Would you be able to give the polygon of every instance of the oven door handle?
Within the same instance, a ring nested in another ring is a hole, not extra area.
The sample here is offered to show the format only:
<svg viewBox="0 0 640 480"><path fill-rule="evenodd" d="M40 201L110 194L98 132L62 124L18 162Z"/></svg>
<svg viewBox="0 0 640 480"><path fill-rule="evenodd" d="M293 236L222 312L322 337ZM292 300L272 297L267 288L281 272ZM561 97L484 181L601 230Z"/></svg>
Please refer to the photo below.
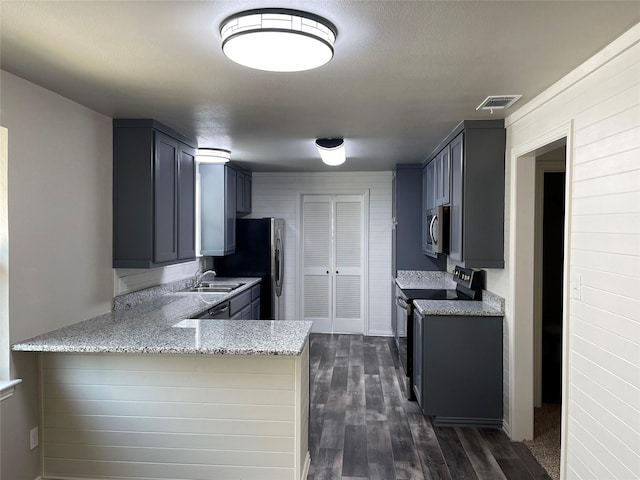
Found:
<svg viewBox="0 0 640 480"><path fill-rule="evenodd" d="M403 310L407 311L409 307L409 304L401 297L396 297L396 305L403 309Z"/></svg>

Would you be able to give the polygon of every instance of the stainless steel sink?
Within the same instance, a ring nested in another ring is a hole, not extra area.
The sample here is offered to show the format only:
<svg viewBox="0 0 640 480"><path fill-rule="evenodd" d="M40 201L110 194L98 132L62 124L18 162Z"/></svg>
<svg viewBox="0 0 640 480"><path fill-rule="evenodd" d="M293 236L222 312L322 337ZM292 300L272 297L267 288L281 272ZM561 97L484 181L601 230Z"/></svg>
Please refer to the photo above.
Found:
<svg viewBox="0 0 640 480"><path fill-rule="evenodd" d="M186 291L197 293L228 293L244 285L244 283L231 283L233 284L211 283L207 284L205 283L189 289Z"/></svg>

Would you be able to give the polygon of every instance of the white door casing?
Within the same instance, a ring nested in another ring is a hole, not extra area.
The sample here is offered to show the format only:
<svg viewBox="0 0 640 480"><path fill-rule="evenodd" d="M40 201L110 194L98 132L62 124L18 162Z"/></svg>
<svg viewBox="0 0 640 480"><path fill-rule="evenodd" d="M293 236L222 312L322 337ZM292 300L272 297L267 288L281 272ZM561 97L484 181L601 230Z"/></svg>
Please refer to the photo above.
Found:
<svg viewBox="0 0 640 480"><path fill-rule="evenodd" d="M366 232L364 218L364 195L303 195L301 213L302 239L301 243L302 311L303 318L314 322L313 331L328 333L364 333L364 288L365 244Z"/></svg>

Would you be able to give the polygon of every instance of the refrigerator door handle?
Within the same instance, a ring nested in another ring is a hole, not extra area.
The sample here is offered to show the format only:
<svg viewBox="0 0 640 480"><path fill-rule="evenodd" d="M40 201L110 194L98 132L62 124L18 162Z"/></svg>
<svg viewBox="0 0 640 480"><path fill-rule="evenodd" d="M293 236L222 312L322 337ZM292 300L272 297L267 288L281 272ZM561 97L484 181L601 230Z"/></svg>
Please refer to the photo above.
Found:
<svg viewBox="0 0 640 480"><path fill-rule="evenodd" d="M281 240L279 236L276 238L275 259L275 265L276 269L275 273L276 291L276 296L280 297L282 292L283 274L283 260Z"/></svg>

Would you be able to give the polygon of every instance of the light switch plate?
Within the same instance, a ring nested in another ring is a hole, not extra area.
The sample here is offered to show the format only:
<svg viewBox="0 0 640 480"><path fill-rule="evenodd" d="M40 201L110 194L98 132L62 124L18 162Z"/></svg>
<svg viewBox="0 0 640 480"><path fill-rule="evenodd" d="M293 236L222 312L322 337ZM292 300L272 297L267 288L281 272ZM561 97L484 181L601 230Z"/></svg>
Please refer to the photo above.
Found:
<svg viewBox="0 0 640 480"><path fill-rule="evenodd" d="M38 445L39 442L38 437L38 428L37 426L30 430L30 448L31 450L35 449Z"/></svg>
<svg viewBox="0 0 640 480"><path fill-rule="evenodd" d="M570 284L570 295L572 299L579 300L581 299L581 275L577 274L576 274Z"/></svg>

